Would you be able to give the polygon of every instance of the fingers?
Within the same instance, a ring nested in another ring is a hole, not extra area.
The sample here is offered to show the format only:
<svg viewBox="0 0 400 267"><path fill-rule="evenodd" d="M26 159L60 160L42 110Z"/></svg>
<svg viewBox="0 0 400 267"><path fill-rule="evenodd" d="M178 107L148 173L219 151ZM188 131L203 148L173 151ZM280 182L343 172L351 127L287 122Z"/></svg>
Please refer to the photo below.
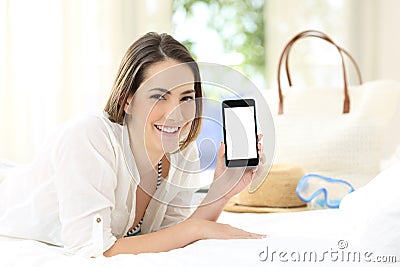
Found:
<svg viewBox="0 0 400 267"><path fill-rule="evenodd" d="M217 222L200 219L191 218L186 221L198 224L200 228L201 238L199 239L226 239L224 240L231 239L260 239L268 236L264 234L259 234L246 231L232 226L228 224L219 223Z"/></svg>
<svg viewBox="0 0 400 267"><path fill-rule="evenodd" d="M242 235L236 239L260 239L265 238L268 236L264 234L259 234L255 233L247 232L244 231L243 235Z"/></svg>
<svg viewBox="0 0 400 267"><path fill-rule="evenodd" d="M264 234L260 234L249 232L246 231L238 228L233 227L229 225L225 225L228 227L229 234L227 239L259 239L264 238L267 236Z"/></svg>
<svg viewBox="0 0 400 267"><path fill-rule="evenodd" d="M258 134L258 142L262 142L261 141L263 137L263 134Z"/></svg>
<svg viewBox="0 0 400 267"><path fill-rule="evenodd" d="M263 134L258 134L258 145L257 143L258 152L260 160L260 163L261 165L265 163L266 156L265 155L263 152L263 143L262 145Z"/></svg>
<svg viewBox="0 0 400 267"><path fill-rule="evenodd" d="M218 153L218 158L219 158L223 160L224 158L225 150L225 146L224 142L220 142L220 147Z"/></svg>
<svg viewBox="0 0 400 267"><path fill-rule="evenodd" d="M266 157L265 153L261 153L260 156L260 161L261 165L265 163L266 161Z"/></svg>
<svg viewBox="0 0 400 267"><path fill-rule="evenodd" d="M220 145L217 156L217 164L216 168L223 168L224 166L224 158L225 150L225 146L224 142L220 142Z"/></svg>
<svg viewBox="0 0 400 267"><path fill-rule="evenodd" d="M258 134L258 142L257 146L258 150L258 154L261 156L263 148L263 146L262 142L263 136L262 134Z"/></svg>

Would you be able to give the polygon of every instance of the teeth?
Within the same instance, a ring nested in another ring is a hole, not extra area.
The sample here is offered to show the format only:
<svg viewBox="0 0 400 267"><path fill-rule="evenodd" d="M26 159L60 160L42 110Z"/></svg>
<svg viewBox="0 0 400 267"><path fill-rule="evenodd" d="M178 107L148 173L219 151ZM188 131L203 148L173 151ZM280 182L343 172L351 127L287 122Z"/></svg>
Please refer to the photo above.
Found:
<svg viewBox="0 0 400 267"><path fill-rule="evenodd" d="M156 125L156 128L159 130L163 132L170 133L174 133L178 131L179 129L179 127L175 127L165 126Z"/></svg>

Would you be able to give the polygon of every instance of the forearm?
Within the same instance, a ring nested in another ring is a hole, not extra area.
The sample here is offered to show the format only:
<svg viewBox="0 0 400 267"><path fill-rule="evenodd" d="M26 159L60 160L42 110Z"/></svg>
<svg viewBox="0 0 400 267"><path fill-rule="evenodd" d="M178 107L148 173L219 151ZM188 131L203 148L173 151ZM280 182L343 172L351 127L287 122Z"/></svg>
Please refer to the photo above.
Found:
<svg viewBox="0 0 400 267"><path fill-rule="evenodd" d="M190 217L191 218L195 218L202 219L210 221L217 221L223 209L229 200L229 199L224 196L223 194L219 194L212 188L211 187L208 193L197 208Z"/></svg>
<svg viewBox="0 0 400 267"><path fill-rule="evenodd" d="M183 247L201 239L232 239L255 238L261 238L266 236L264 235L250 233L226 224L222 224L202 219L189 218L183 222L162 230L148 234L130 237L118 239L114 245L108 250L104 252L104 256L112 256L120 254L136 254L150 252L162 252ZM209 216L213 213L204 209L199 209L197 216ZM217 202L221 204L223 202Z"/></svg>
<svg viewBox="0 0 400 267"><path fill-rule="evenodd" d="M199 224L191 220L187 220L165 229L147 234L123 238L118 239L112 247L103 254L108 257L120 254L136 254L150 252L162 252L183 247L202 238Z"/></svg>

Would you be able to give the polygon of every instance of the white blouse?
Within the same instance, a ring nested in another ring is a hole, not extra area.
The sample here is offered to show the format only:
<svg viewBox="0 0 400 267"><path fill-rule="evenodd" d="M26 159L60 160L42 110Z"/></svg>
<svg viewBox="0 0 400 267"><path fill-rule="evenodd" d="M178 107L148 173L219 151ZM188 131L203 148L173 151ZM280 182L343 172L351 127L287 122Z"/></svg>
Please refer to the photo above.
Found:
<svg viewBox="0 0 400 267"><path fill-rule="evenodd" d="M105 113L86 116L68 125L55 135L50 142L41 152L33 163L23 167L10 168L0 185L0 234L15 237L32 239L64 247L68 253L78 254L88 257L97 256L111 247L117 239L123 237L132 225L135 218L136 196L135 192L140 181L140 177L130 148L127 128L110 121ZM198 151L194 141L190 146L178 153L168 155L171 163L167 179L162 182L148 206L143 219L142 233L149 233L175 224L187 218L193 210L190 206L193 193L200 187ZM92 236L95 216L101 217L102 233L96 236ZM98 251L99 236L103 244L102 251Z"/></svg>

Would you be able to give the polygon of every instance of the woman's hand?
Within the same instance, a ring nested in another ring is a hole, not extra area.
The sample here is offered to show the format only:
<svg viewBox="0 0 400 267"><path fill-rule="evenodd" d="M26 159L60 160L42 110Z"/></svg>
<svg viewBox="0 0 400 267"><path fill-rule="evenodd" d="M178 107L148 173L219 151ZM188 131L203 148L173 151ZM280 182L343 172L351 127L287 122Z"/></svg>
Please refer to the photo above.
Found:
<svg viewBox="0 0 400 267"><path fill-rule="evenodd" d="M267 167L263 166L264 161L264 157L262 153L263 148L261 143L262 137L261 133L258 136L259 143L258 144L258 152L260 159L260 163L257 167L253 168L227 168L224 163L225 147L222 141L220 147L218 154L218 158L214 175L214 180L209 190L212 191L215 198L223 197L229 199L240 192L250 184L253 179L259 175L266 175L266 168Z"/></svg>
<svg viewBox="0 0 400 267"><path fill-rule="evenodd" d="M184 222L189 224L196 230L199 235L199 239L258 239L266 237L266 235L258 234L245 231L227 224L223 224L207 220L199 219L189 219Z"/></svg>
<svg viewBox="0 0 400 267"><path fill-rule="evenodd" d="M263 164L264 158L262 155L262 145L261 143L262 135L259 135L258 152L260 156L260 164L255 168L227 168L224 163L225 147L222 142L218 153L218 157L213 182L210 187L206 196L191 216L193 218L202 219L216 222L228 200L240 192L249 185L252 180L267 174L268 168L267 164Z"/></svg>
<svg viewBox="0 0 400 267"><path fill-rule="evenodd" d="M136 254L148 252L161 252L183 247L199 240L208 239L257 239L265 237L265 235L263 235L247 232L229 225L203 219L195 218L190 218L174 225L151 233L124 238L119 238L110 249L104 252L104 256L108 257L120 254Z"/></svg>

